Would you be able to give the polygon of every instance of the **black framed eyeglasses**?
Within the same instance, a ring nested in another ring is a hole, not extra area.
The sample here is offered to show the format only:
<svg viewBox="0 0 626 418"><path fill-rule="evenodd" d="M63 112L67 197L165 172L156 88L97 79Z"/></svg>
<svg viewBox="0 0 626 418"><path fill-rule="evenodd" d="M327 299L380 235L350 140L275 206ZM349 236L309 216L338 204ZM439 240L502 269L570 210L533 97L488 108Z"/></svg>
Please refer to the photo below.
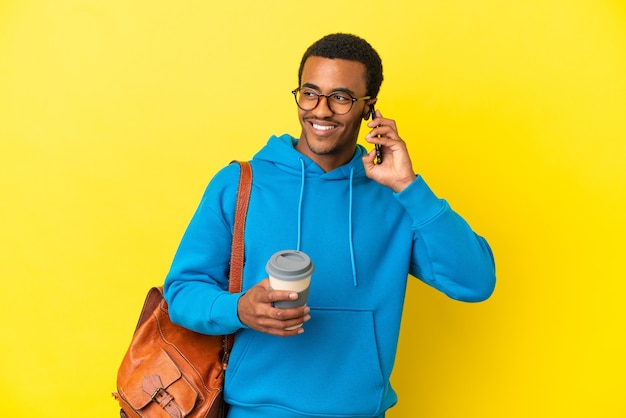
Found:
<svg viewBox="0 0 626 418"><path fill-rule="evenodd" d="M358 101L368 100L372 96L367 96L356 98L345 92L341 91L336 91L329 94L322 94L315 90L310 88L306 88L297 87L292 93L299 108L306 111L310 111L316 108L319 104L321 97L325 97L329 108L335 115L343 115L348 113L351 109L354 103Z"/></svg>

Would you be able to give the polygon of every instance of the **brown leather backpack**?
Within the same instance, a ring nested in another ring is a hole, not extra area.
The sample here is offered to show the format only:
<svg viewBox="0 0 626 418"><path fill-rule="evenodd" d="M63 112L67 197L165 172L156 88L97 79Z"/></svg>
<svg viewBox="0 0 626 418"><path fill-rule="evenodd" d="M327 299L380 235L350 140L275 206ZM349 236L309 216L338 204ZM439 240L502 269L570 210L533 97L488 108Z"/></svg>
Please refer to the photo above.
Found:
<svg viewBox="0 0 626 418"><path fill-rule="evenodd" d="M235 335L221 336L201 334L172 323L169 318L167 303L163 300L163 287L154 287L148 293L132 340L118 371L117 380L117 392L112 394L121 406L120 416L130 418L216 418L225 416L226 406L223 400L224 373ZM249 162L239 162L241 170L237 200L231 255L231 268L229 276L229 291L235 293L241 292L244 246L244 227L252 180L251 168Z"/></svg>

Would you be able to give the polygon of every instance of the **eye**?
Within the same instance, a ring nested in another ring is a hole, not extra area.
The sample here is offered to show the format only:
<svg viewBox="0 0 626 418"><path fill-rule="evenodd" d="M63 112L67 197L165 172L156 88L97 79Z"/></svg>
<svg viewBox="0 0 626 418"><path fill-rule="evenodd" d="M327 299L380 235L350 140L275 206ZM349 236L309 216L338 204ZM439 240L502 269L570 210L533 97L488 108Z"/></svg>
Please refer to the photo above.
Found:
<svg viewBox="0 0 626 418"><path fill-rule="evenodd" d="M313 90L307 89L301 89L300 92L301 97L308 100L317 100L318 94L318 93Z"/></svg>
<svg viewBox="0 0 626 418"><path fill-rule="evenodd" d="M346 93L338 92L331 94L331 99L340 104L344 104L348 103L352 101L352 97Z"/></svg>

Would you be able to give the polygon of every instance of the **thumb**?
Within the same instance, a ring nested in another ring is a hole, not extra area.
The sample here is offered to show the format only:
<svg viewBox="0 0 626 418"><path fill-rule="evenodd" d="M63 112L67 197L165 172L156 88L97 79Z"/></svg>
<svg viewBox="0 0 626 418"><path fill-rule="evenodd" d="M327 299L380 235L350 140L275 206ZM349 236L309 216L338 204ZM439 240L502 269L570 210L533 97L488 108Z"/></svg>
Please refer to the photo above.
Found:
<svg viewBox="0 0 626 418"><path fill-rule="evenodd" d="M373 163L375 156L375 149L373 149L362 157L362 161L366 167L370 165L373 165Z"/></svg>
<svg viewBox="0 0 626 418"><path fill-rule="evenodd" d="M271 290L270 284L269 282L269 278L266 278L257 283L257 286L261 287L267 290Z"/></svg>

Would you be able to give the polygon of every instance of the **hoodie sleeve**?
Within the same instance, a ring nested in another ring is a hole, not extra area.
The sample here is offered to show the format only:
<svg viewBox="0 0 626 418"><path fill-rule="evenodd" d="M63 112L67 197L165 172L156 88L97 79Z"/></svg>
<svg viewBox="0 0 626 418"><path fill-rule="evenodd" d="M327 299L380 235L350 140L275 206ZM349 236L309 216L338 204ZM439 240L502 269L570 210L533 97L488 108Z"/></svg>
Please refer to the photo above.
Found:
<svg viewBox="0 0 626 418"><path fill-rule="evenodd" d="M219 172L212 180L205 191L200 203L183 236L164 284L164 292L172 322L201 333L218 335L231 333L245 326L239 321L237 313L237 303L241 294L231 294L228 290L228 278L233 224L239 173L239 166L231 165Z"/></svg>
<svg viewBox="0 0 626 418"><path fill-rule="evenodd" d="M469 302L478 302L486 299L492 294L495 287L495 267L493 254L486 240L472 231L467 222L451 208L445 200L438 198L419 175L414 182L401 192L394 195L413 218L413 247L410 273L454 299Z"/></svg>

